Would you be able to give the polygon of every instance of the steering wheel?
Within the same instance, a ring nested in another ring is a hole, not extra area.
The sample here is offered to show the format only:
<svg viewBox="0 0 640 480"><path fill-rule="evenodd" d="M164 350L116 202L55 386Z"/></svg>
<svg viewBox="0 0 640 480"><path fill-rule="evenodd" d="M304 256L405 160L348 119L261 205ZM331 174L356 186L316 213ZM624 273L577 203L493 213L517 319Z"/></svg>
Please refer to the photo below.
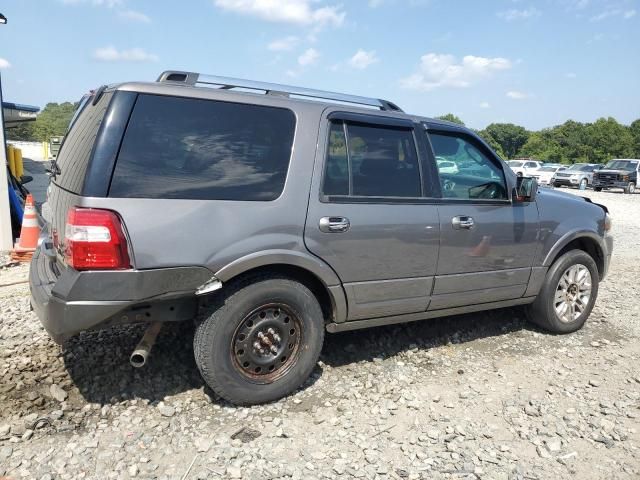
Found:
<svg viewBox="0 0 640 480"><path fill-rule="evenodd" d="M456 183L449 179L444 179L442 182L442 188L445 193L445 196L450 196L448 197L456 196L454 192L455 187Z"/></svg>

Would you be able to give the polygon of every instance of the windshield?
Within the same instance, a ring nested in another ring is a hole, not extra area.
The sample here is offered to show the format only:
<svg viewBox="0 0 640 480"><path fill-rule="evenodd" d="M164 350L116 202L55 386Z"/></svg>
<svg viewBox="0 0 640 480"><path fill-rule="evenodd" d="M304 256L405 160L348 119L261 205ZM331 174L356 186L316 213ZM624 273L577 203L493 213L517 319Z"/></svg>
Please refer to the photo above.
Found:
<svg viewBox="0 0 640 480"><path fill-rule="evenodd" d="M593 170L593 166L581 164L572 164L568 169L568 170L579 171L591 171Z"/></svg>
<svg viewBox="0 0 640 480"><path fill-rule="evenodd" d="M632 171L636 170L639 161L633 161L613 160L606 164L605 168L610 169Z"/></svg>
<svg viewBox="0 0 640 480"><path fill-rule="evenodd" d="M521 167L523 164L523 162L519 161L509 161L508 164L513 167Z"/></svg>

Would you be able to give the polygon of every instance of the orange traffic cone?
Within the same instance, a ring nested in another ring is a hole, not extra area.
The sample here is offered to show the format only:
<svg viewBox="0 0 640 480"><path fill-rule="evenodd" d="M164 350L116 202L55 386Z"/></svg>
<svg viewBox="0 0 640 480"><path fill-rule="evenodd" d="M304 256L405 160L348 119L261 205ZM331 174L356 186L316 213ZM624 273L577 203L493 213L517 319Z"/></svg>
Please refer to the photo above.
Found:
<svg viewBox="0 0 640 480"><path fill-rule="evenodd" d="M32 195L28 194L26 199L19 241L15 246L11 254L11 259L18 261L30 261L31 258L37 246L40 233L40 229Z"/></svg>

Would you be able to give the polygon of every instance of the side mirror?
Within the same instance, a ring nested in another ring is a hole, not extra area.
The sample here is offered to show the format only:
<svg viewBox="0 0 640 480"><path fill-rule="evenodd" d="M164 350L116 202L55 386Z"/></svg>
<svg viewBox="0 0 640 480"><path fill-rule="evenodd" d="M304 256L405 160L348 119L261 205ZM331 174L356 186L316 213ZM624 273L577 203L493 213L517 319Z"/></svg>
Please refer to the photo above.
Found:
<svg viewBox="0 0 640 480"><path fill-rule="evenodd" d="M538 184L536 179L532 177L517 177L517 181L516 186L513 193L513 202L531 202L535 201L536 196L538 188Z"/></svg>

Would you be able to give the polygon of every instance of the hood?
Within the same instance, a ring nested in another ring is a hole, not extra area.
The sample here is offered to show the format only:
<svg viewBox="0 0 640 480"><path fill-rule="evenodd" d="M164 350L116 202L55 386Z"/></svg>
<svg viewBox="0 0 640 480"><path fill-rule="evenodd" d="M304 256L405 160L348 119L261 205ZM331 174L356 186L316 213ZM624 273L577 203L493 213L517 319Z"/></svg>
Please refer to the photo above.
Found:
<svg viewBox="0 0 640 480"><path fill-rule="evenodd" d="M613 169L601 169L594 173L603 174L601 173L610 174L628 175L634 173L634 171L623 170Z"/></svg>
<svg viewBox="0 0 640 480"><path fill-rule="evenodd" d="M548 199L553 203L553 199L561 199L566 202L566 201L570 201L578 203L576 204L581 204L585 202L591 204L596 205L603 209L608 214L608 210L606 206L592 202L590 198L577 195L570 193L564 192L557 189L549 189L543 188L538 190L537 197L541 197L544 199Z"/></svg>

